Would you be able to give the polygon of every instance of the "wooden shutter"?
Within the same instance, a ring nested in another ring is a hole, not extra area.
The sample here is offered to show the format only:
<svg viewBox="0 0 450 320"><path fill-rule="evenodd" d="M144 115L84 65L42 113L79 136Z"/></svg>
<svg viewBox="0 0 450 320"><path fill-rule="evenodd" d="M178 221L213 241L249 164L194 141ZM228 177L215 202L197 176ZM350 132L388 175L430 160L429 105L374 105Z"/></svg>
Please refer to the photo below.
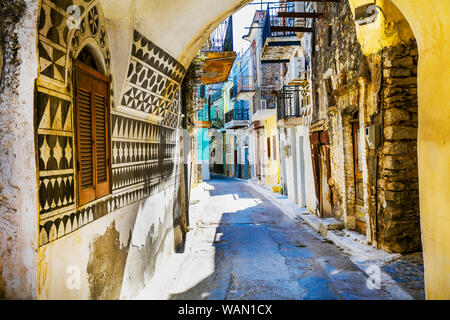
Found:
<svg viewBox="0 0 450 320"><path fill-rule="evenodd" d="M110 185L111 167L110 163L109 112L109 79L99 73L90 67L78 61L74 61L76 86L75 97L77 139L77 172L79 196L79 204L81 205L109 194L111 189Z"/></svg>

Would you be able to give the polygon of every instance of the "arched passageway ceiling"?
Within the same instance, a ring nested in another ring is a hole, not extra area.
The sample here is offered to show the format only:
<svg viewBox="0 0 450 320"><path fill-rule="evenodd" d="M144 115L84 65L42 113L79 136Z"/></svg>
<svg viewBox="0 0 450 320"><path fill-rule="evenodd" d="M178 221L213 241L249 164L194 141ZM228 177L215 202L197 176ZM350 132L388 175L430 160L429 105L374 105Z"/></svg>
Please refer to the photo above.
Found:
<svg viewBox="0 0 450 320"><path fill-rule="evenodd" d="M139 31L169 53L187 68L195 55L215 28L225 19L252 0L169 0L132 0L128 1L118 0L101 0L104 13L113 32L117 32L117 40L121 46L131 45L133 26Z"/></svg>
<svg viewBox="0 0 450 320"><path fill-rule="evenodd" d="M108 33L111 51L112 64L111 68L114 75L114 85L119 92L126 78L133 39L133 29L137 30L176 59L187 69L198 51L215 28L225 19L252 0L137 0L100 0L108 25Z"/></svg>

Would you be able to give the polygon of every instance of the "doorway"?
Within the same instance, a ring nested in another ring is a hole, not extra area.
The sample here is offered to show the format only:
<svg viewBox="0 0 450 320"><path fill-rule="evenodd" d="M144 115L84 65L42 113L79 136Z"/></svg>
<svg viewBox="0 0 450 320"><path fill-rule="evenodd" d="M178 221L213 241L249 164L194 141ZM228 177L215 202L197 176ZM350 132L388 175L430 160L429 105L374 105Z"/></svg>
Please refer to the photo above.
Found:
<svg viewBox="0 0 450 320"><path fill-rule="evenodd" d="M363 180L362 165L362 155L360 141L359 142L360 133L359 114L357 111L353 116L351 121L352 125L353 158L354 175L355 195L355 202L356 224L356 230L362 233L362 234L366 234L366 224L364 206Z"/></svg>
<svg viewBox="0 0 450 320"><path fill-rule="evenodd" d="M332 191L329 185L329 183L331 176L330 149L330 142L328 130L311 133L310 138L313 169L316 197L316 212L319 217L324 218L331 217L333 216L332 197Z"/></svg>

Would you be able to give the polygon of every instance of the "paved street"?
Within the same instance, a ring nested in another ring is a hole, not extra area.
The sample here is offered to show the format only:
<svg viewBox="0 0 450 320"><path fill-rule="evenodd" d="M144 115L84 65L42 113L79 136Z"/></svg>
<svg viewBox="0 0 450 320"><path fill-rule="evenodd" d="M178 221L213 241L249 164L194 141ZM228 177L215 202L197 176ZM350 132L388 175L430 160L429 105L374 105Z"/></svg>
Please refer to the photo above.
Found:
<svg viewBox="0 0 450 320"><path fill-rule="evenodd" d="M171 299L343 299L392 299L385 291L369 288L367 276L354 266L348 257L338 248L318 236L306 225L292 219L245 183L238 180L215 176L203 186L204 190L196 203L191 205L190 221L193 228L187 246L188 256L174 282L171 292Z"/></svg>

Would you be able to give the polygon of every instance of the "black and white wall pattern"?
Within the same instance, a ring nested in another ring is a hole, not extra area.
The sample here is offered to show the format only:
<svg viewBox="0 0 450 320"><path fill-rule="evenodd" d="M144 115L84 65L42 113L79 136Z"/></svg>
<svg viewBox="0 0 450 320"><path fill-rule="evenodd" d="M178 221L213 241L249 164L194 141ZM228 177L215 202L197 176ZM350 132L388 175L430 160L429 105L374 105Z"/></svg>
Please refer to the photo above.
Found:
<svg viewBox="0 0 450 320"><path fill-rule="evenodd" d="M38 28L38 46L39 76L37 81L35 110L36 130L36 157L38 168L40 246L62 237L107 214L141 200L176 184L179 179L176 170L176 162L179 155L177 148L177 129L180 123L180 85L186 71L184 67L170 55L135 30L127 78L120 96L120 105L111 107L112 151L112 194L79 208L76 199L76 188L74 159L76 159L76 143L74 133L73 91L72 76L72 59L87 41L95 41L104 58L107 76L115 76L110 73L111 57L108 44L107 25L98 0L42 0ZM76 28L69 28L68 20L70 16L67 12L71 4L80 7L80 16ZM114 103L114 88L111 87L111 103Z"/></svg>
<svg viewBox="0 0 450 320"><path fill-rule="evenodd" d="M174 186L179 180L176 170L176 162L179 156L179 152L177 148L177 130L180 125L181 106L180 101L180 86L186 72L185 68L168 53L143 36L140 32L135 29L127 77L122 93L120 105L112 113L112 141L113 195L119 195L123 192L139 192L138 200L155 194L166 188Z"/></svg>
<svg viewBox="0 0 450 320"><path fill-rule="evenodd" d="M86 41L95 41L104 58L107 76L110 76L110 55L106 30L106 22L104 18L98 1L86 0L41 0L40 11L38 26L38 63L39 73L37 81L35 111L35 124L37 147L36 151L38 174L40 238L39 244L43 245L75 230L99 217L100 209L96 208L78 209L76 203L76 190L74 161L76 144L74 134L72 71L72 59ZM70 10L69 6L76 6L78 17L75 24L70 22L74 12Z"/></svg>

